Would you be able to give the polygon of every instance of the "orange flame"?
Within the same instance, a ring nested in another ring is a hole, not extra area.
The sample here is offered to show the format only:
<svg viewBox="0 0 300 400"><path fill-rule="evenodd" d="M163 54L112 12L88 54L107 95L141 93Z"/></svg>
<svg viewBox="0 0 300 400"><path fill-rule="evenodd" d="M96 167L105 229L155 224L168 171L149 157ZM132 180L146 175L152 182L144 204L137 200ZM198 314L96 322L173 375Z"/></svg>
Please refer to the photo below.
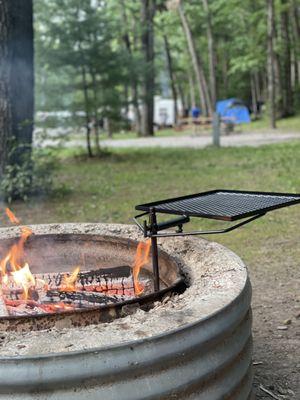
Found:
<svg viewBox="0 0 300 400"><path fill-rule="evenodd" d="M138 245L135 257L135 259L133 267L133 277L135 294L140 295L144 290L143 286L140 283L138 277L139 277L140 269L148 262L149 258L150 250L151 246L151 242L152 241L148 240L145 242L140 242Z"/></svg>
<svg viewBox="0 0 300 400"><path fill-rule="evenodd" d="M24 255L24 247L25 243L29 237L33 232L29 227L24 226L20 228L21 230L21 236L18 242L12 245L9 251L6 255L0 262L0 275L2 283L7 284L9 280L8 277L8 273L10 273L15 283L23 288L23 293L25 300L28 298L28 291L30 287L35 285L35 279L32 274L27 263L25 263L23 259ZM7 207L6 213L12 223L19 224L18 218ZM10 267L10 271L8 271L8 266Z"/></svg>
<svg viewBox="0 0 300 400"><path fill-rule="evenodd" d="M23 289L23 291L24 299L27 300L28 296L28 291L31 286L35 286L35 279L31 272L29 268L29 265L26 263L21 269L12 272L12 276L16 284L21 285Z"/></svg>
<svg viewBox="0 0 300 400"><path fill-rule="evenodd" d="M65 274L63 277L62 282L60 288L60 290L67 291L75 291L76 289L76 283L77 277L80 271L80 267L78 265L72 272L70 275Z"/></svg>
<svg viewBox="0 0 300 400"><path fill-rule="evenodd" d="M8 217L11 223L12 222L14 224L19 225L20 223L20 221L15 215L9 208L6 208L5 212Z"/></svg>
<svg viewBox="0 0 300 400"><path fill-rule="evenodd" d="M31 234L33 233L31 229L27 227L21 227L21 237L18 243L17 243L13 245L4 259L0 261L0 266L1 272L3 276L7 273L7 267L8 263L9 263L12 270L16 271L23 267L23 261L22 259L24 255L24 247L25 243Z"/></svg>

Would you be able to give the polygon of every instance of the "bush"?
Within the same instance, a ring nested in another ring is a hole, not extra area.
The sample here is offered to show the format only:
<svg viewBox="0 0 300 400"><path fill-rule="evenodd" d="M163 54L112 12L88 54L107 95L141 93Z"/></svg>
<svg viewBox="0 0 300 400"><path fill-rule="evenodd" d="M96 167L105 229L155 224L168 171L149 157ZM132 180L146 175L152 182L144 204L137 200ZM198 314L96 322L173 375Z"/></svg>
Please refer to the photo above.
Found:
<svg viewBox="0 0 300 400"><path fill-rule="evenodd" d="M11 202L16 199L20 199L26 201L30 196L43 193L50 193L53 188L53 172L55 169L57 163L51 151L43 149L44 150L36 150L24 159L21 164L13 163L7 165L1 178L0 187L0 191L7 202Z"/></svg>

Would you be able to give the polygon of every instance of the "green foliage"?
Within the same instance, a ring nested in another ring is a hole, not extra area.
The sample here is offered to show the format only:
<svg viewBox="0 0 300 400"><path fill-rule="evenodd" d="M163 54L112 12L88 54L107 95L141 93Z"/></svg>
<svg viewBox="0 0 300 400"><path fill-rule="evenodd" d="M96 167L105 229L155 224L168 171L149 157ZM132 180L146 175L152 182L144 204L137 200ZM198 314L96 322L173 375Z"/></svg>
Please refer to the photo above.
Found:
<svg viewBox="0 0 300 400"><path fill-rule="evenodd" d="M117 120L121 118L121 110L124 106L125 100L122 94L127 78L125 67L128 62L125 58L121 48L116 42L118 29L117 24L118 20L112 16L108 3L103 1L83 2L76 0L39 0L35 6L36 47L37 103L40 110L50 111L67 110L74 112L86 112L85 125L93 119L107 118Z"/></svg>
<svg viewBox="0 0 300 400"><path fill-rule="evenodd" d="M53 176L56 166L56 160L50 150L36 150L32 155L28 154L21 164L13 163L7 165L1 178L0 191L7 202L11 203L13 200L18 199L25 201L32 195L48 194L52 192L53 188Z"/></svg>
<svg viewBox="0 0 300 400"><path fill-rule="evenodd" d="M36 103L39 110L58 111L56 110L84 111L88 118L107 118L114 121L121 121L126 109L132 104L131 80L134 75L139 91L139 101L143 102L140 86L147 68L142 56L141 37L144 28L141 24L140 11L141 3L134 0L91 0L87 1L73 0L39 0L35 2L36 92ZM256 75L258 90L257 96L260 101L267 101L266 69L267 55L267 18L265 1L214 0L209 2L216 53L216 69L218 92L218 98L238 97L251 104L251 88L250 77ZM194 75L191 60L176 7L167 9L165 1L158 1L155 19L155 51L156 93L171 95L163 36L166 35L170 44L177 90L181 97L189 99L191 89L188 76ZM188 21L194 37L197 49L204 63L204 71L208 77L209 71L207 28L207 17L201 0L182 0ZM275 0L276 20L276 44L275 49L279 67L283 64L285 55L285 43L282 36L282 11L289 10L292 17L294 7L300 12L300 0ZM296 22L291 21L289 28L291 50L299 65L300 47L296 37L297 31ZM127 50L124 39L127 33L131 44L131 53ZM297 83L292 90L297 91Z"/></svg>

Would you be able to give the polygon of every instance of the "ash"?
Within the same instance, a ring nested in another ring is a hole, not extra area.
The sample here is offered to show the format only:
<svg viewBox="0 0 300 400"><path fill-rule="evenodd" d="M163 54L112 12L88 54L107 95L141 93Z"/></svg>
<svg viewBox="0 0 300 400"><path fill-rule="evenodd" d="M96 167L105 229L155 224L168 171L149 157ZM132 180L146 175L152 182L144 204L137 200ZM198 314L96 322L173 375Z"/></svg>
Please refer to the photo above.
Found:
<svg viewBox="0 0 300 400"><path fill-rule="evenodd" d="M103 323L78 328L63 325L65 321L59 321L57 327L49 330L25 333L9 332L0 331L0 357L12 357L78 351L123 344L133 341L141 340L178 329L207 317L228 304L242 291L247 279L247 270L241 259L232 252L219 244L199 238L168 238L159 240L159 246L175 259L186 279L189 286L183 294L165 298L162 302L157 302L151 310L146 312L139 309L131 310L131 314L123 318L117 319L109 323ZM74 233L118 236L137 240L141 240L141 235L136 226L109 224L52 224L30 226L36 235L41 234ZM18 230L14 228L0 229L0 238L14 237L18 234Z"/></svg>

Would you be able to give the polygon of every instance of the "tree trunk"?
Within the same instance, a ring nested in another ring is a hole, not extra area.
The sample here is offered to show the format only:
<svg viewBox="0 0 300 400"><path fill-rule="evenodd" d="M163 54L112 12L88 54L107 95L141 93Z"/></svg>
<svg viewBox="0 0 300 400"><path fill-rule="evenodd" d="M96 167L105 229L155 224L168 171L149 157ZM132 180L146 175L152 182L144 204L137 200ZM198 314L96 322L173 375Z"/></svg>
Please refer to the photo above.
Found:
<svg viewBox="0 0 300 400"><path fill-rule="evenodd" d="M258 71L257 71L255 72L254 73L254 78L255 86L257 101L262 101L262 92L263 90L260 85L260 75Z"/></svg>
<svg viewBox="0 0 300 400"><path fill-rule="evenodd" d="M87 82L86 71L84 66L82 66L81 69L82 76L83 92L85 105L86 125L86 136L87 152L89 157L93 157L93 153L91 143L91 122L89 108L89 107L88 87Z"/></svg>
<svg viewBox="0 0 300 400"><path fill-rule="evenodd" d="M163 36L165 47L166 54L167 58L167 64L168 68L169 76L174 104L174 122L175 126L177 124L178 116L178 106L177 102L178 98L176 86L175 81L175 76L173 67L173 63L170 46L167 35L165 33Z"/></svg>
<svg viewBox="0 0 300 400"><path fill-rule="evenodd" d="M95 146L97 154L98 155L100 155L101 151L100 145L99 130L99 124L98 105L97 85L96 78L96 72L92 70L90 72L92 79L93 95L94 99L93 103L94 107L94 124L93 124L95 136Z"/></svg>
<svg viewBox="0 0 300 400"><path fill-rule="evenodd" d="M267 17L268 39L268 55L267 59L268 73L268 91L270 114L270 124L271 128L276 129L276 118L275 95L275 73L274 69L275 59L274 48L275 28L274 5L274 0L267 0Z"/></svg>
<svg viewBox="0 0 300 400"><path fill-rule="evenodd" d="M291 58L291 64L292 62L291 69L292 67L291 73L292 77L291 78L292 89L295 90L296 90L297 87L299 82L299 72L297 58L297 54L295 48L295 41L293 44L293 48Z"/></svg>
<svg viewBox="0 0 300 400"><path fill-rule="evenodd" d="M295 56L294 59L295 81L295 86L300 85L300 24L299 5L295 2L297 1L293 0L292 3L291 12L292 28L294 43L294 52Z"/></svg>
<svg viewBox="0 0 300 400"><path fill-rule="evenodd" d="M136 74L134 70L131 65L130 70L130 81L131 87L132 103L134 110L134 119L135 129L139 137L141 134L141 115L139 107L138 94L138 82ZM124 0L120 0L122 17L123 21L123 30L124 28L123 38L124 44L128 53L130 61L133 64L132 46L128 30L128 20L126 12L126 8Z"/></svg>
<svg viewBox="0 0 300 400"><path fill-rule="evenodd" d="M192 70L188 75L189 91L190 103L192 108L196 106L195 86L193 77Z"/></svg>
<svg viewBox="0 0 300 400"><path fill-rule="evenodd" d="M228 75L229 63L227 58L227 54L226 54L223 49L222 54L221 61L222 75L223 89L222 93L225 98L227 98L228 88Z"/></svg>
<svg viewBox="0 0 300 400"><path fill-rule="evenodd" d="M292 0L292 6L291 13L292 11L294 29L297 42L298 46L298 50L299 50L300 44L300 23L299 8L299 4L294 0Z"/></svg>
<svg viewBox="0 0 300 400"><path fill-rule="evenodd" d="M275 52L276 45L276 32L275 34L275 38L273 43L274 53L274 72L275 102L276 113L278 117L278 113L282 118L283 102L283 91L282 87L281 70L281 61L279 56L280 55Z"/></svg>
<svg viewBox="0 0 300 400"><path fill-rule="evenodd" d="M281 0L282 11L280 16L281 26L281 33L283 45L282 60L282 106L283 104L282 116L285 117L289 116L293 114L293 98L291 78L291 43L289 29L290 22L289 19L289 3L285 0Z"/></svg>
<svg viewBox="0 0 300 400"><path fill-rule="evenodd" d="M34 57L33 40L33 9L32 0L22 0L6 1L2 0L0 3L0 35L1 39L0 44L0 103L0 173L7 163L22 165L25 160L27 161L30 156L31 152L33 128L34 102L34 72L33 61ZM10 158L7 157L10 150Z"/></svg>
<svg viewBox="0 0 300 400"><path fill-rule="evenodd" d="M210 84L210 92L212 105L215 109L217 98L217 92L216 69L216 56L214 40L211 14L208 2L208 0L202 0L204 9L206 14L207 22L207 32L208 48L209 62Z"/></svg>
<svg viewBox="0 0 300 400"><path fill-rule="evenodd" d="M190 107L189 106L188 102L186 100L185 94L181 83L180 80L180 75L178 80L178 76L177 75L177 80L176 85L178 89L177 91L178 91L179 96L181 103L181 108L182 108L181 112L181 116L183 116L185 114L185 110Z"/></svg>
<svg viewBox="0 0 300 400"><path fill-rule="evenodd" d="M153 21L155 13L155 0L141 0L141 13L142 33L141 40L142 48L145 64L144 77L142 87L142 97L143 101L142 112L142 136L154 136L154 105L155 83L154 58L154 21Z"/></svg>
<svg viewBox="0 0 300 400"><path fill-rule="evenodd" d="M198 53L197 54L196 48L190 27L187 20L182 4L182 1L178 1L178 10L184 32L185 32L186 37L191 58L197 81L199 91L201 107L202 111L205 116L212 115L213 111L211 100L208 89L208 86L204 72L202 59Z"/></svg>
<svg viewBox="0 0 300 400"><path fill-rule="evenodd" d="M258 102L257 95L255 81L254 73L253 75L251 72L250 78L251 86L251 90L252 106L252 110L255 120L257 117L257 100Z"/></svg>
<svg viewBox="0 0 300 400"><path fill-rule="evenodd" d="M7 161L8 145L7 141L10 136L11 138L12 126L11 110L10 87L9 77L10 75L10 67L8 43L10 34L10 20L8 10L8 2L0 2L0 61L1 59L0 66L0 180Z"/></svg>

